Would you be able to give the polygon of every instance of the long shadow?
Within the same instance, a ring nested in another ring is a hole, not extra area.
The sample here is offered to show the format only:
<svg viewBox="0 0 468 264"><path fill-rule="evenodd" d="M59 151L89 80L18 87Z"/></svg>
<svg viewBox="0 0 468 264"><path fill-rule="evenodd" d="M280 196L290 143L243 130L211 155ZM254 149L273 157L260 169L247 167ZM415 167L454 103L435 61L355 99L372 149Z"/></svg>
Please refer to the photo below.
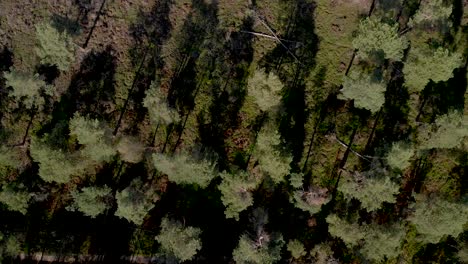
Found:
<svg viewBox="0 0 468 264"><path fill-rule="evenodd" d="M283 99L284 113L282 113L279 130L292 152L294 158L292 164L296 164L301 160L303 151L305 136L305 130L304 125L309 115L306 111L305 93L306 89L304 80L306 80L313 69L315 65L315 56L318 50L318 38L314 31L315 26L313 14L314 14L315 4L308 1L298 0L292 10L291 21L285 36L280 37L298 42L284 42L283 44L298 58L299 62L288 52L283 45L279 44L261 60L260 64L268 69L274 66L280 78L284 82L286 88L283 95ZM287 74L292 71L295 74Z"/></svg>
<svg viewBox="0 0 468 264"><path fill-rule="evenodd" d="M79 112L83 115L89 115L93 118L98 118L102 120L111 120L113 115L112 108L114 100L114 93L113 80L115 72L115 57L111 55L112 51L109 46L105 51L97 53L92 52L84 59L78 72L73 77L69 87L65 94L61 97L60 101L55 103L52 114L52 118L50 122L44 125L38 134L42 134L51 130L59 123L63 121L67 123L70 118L72 118L75 112Z"/></svg>

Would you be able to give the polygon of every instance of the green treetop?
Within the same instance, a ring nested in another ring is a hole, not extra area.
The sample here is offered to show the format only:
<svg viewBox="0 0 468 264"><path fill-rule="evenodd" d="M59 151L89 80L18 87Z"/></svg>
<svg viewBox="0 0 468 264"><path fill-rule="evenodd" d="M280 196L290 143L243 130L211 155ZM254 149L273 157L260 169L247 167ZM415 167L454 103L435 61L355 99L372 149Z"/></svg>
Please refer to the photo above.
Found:
<svg viewBox="0 0 468 264"><path fill-rule="evenodd" d="M350 200L354 198L360 201L363 208L364 208L368 211L373 211L381 208L384 202L393 203L397 200L395 196L399 191L399 186L395 183L391 181L389 177L375 177L367 178L361 177L359 180L354 177L346 177L341 179L338 186L338 190L343 193L345 199Z"/></svg>
<svg viewBox="0 0 468 264"><path fill-rule="evenodd" d="M411 27L428 27L432 28L437 27L441 28L450 27L451 23L449 18L452 12L452 5L446 5L445 2L447 1L439 0L421 0L419 8L415 14L407 24Z"/></svg>
<svg viewBox="0 0 468 264"><path fill-rule="evenodd" d="M36 36L39 44L36 48L36 53L39 57L41 59L41 63L44 64L56 65L60 71L66 71L75 60L74 53L74 45L70 36L65 32L61 33L56 29L49 23L42 23L35 26L36 30Z"/></svg>
<svg viewBox="0 0 468 264"><path fill-rule="evenodd" d="M8 95L14 98L17 103L21 102L25 108L29 109L33 109L35 107L41 108L45 104L45 100L42 94L53 95L53 90L52 86L46 84L46 82L40 78L38 74L34 75L18 71L13 68L10 68L10 72L4 72L4 76L6 80L6 86L12 87L13 91Z"/></svg>
<svg viewBox="0 0 468 264"><path fill-rule="evenodd" d="M461 112L452 111L447 114L437 117L434 123L429 125L422 126L419 130L418 136L419 148L422 149L445 148L455 148L460 146L464 139L464 138L468 136L468 116L463 115Z"/></svg>
<svg viewBox="0 0 468 264"><path fill-rule="evenodd" d="M392 168L397 169L402 171L409 167L410 165L410 159L414 156L415 152L413 148L402 142L398 142L393 144L390 150L387 154L386 158L388 163Z"/></svg>
<svg viewBox="0 0 468 264"><path fill-rule="evenodd" d="M321 188L314 186L309 186L307 190L303 189L303 173L292 173L290 180L296 190L292 193L294 194L290 197L291 202L298 208L311 214L314 214L320 211L322 205L328 203L331 199L326 188Z"/></svg>
<svg viewBox="0 0 468 264"><path fill-rule="evenodd" d="M109 200L112 191L109 187L106 186L102 187L86 187L81 189L81 191L74 190L71 194L73 198L73 204L66 209L74 211L77 210L81 212L85 215L94 218L98 215L102 213L111 206Z"/></svg>
<svg viewBox="0 0 468 264"><path fill-rule="evenodd" d="M69 154L65 153L61 150L54 149L50 147L44 142L36 138L32 138L30 149L31 156L35 162L39 163L39 175L44 181L48 182L65 183L69 182L72 176L78 176L83 172L83 168L75 160L71 158Z"/></svg>
<svg viewBox="0 0 468 264"><path fill-rule="evenodd" d="M426 243L437 243L444 237L449 236L456 237L464 231L464 227L468 222L468 206L464 204L449 202L440 198L425 199L421 196L417 196L416 203L414 206L414 213L408 220L415 226L417 231L420 235L418 239Z"/></svg>
<svg viewBox="0 0 468 264"><path fill-rule="evenodd" d="M398 33L398 24L394 24L393 26L372 18L367 18L360 22L357 36L352 42L353 47L358 50L358 55L364 58L375 56L382 56L386 59L398 61L402 60L403 56L403 52L408 46L408 42L404 37L400 37Z"/></svg>
<svg viewBox="0 0 468 264"><path fill-rule="evenodd" d="M147 214L154 206L154 202L156 202L159 198L153 189L146 186L143 183L138 177L131 182L130 186L119 192L117 192L116 197L118 207L115 215L121 218L123 218L137 225L141 225L143 223L144 219Z"/></svg>
<svg viewBox="0 0 468 264"><path fill-rule="evenodd" d="M153 164L157 170L167 175L170 181L172 181L178 184L196 184L203 188L207 186L213 178L217 176L217 173L215 169L217 163L204 160L196 160L183 153L181 153L172 157L162 154L153 154Z"/></svg>
<svg viewBox="0 0 468 264"><path fill-rule="evenodd" d="M255 156L258 161L258 165L261 172L268 176L276 183L283 181L285 176L289 174L290 168L291 170L290 164L292 161L292 156L284 153L286 152L282 147L282 142L279 133L275 130L273 130L265 125L258 134L257 141L253 155Z"/></svg>
<svg viewBox="0 0 468 264"><path fill-rule="evenodd" d="M305 247L304 246L300 241L296 240L290 240L287 245L287 249L290 253L291 255L294 259L298 259L306 255Z"/></svg>
<svg viewBox="0 0 468 264"><path fill-rule="evenodd" d="M279 78L273 73L271 71L268 75L264 70L256 70L254 75L249 78L248 83L248 94L254 98L256 103L262 111L266 112L277 106L281 104L281 95L280 93L283 87L283 85Z"/></svg>
<svg viewBox="0 0 468 264"><path fill-rule="evenodd" d="M163 253L170 256L175 258L181 262L193 259L193 258L202 247L202 243L200 237L201 233L202 233L201 229L193 227L184 227L181 223L176 221L172 221L167 218L163 218L161 224L161 229L160 234L155 237L155 238L161 246Z"/></svg>
<svg viewBox="0 0 468 264"><path fill-rule="evenodd" d="M247 234L243 234L239 240L238 246L234 249L233 254L233 258L236 264L272 264L278 262L281 258L281 250L284 245L284 241L281 235L273 236L267 235L258 237L257 240L252 240Z"/></svg>
<svg viewBox="0 0 468 264"><path fill-rule="evenodd" d="M5 187L0 191L0 202L6 205L7 205L8 209L19 212L23 215L27 213L28 205L31 195L30 193L26 191L16 190L10 185L9 185Z"/></svg>
<svg viewBox="0 0 468 264"><path fill-rule="evenodd" d="M343 83L343 87L341 90L341 99L354 100L355 107L359 108L366 109L372 112L377 112L381 108L385 101L385 96L386 86L385 82L373 80L372 75L353 71L347 76L345 76Z"/></svg>
<svg viewBox="0 0 468 264"><path fill-rule="evenodd" d="M76 113L72 119L71 119L69 124L70 130L70 135L75 136L80 144L85 146L81 151L84 156L89 158L94 161L99 162L103 162L108 161L116 154L116 150L114 148L111 144L110 139L110 133L102 123L95 119L91 119L83 117Z"/></svg>
<svg viewBox="0 0 468 264"><path fill-rule="evenodd" d="M172 123L180 121L180 117L176 110L168 106L166 99L161 91L157 86L155 82L152 82L151 86L146 92L146 96L143 101L144 108L147 108L151 122L155 125L161 124L168 125Z"/></svg>
<svg viewBox="0 0 468 264"><path fill-rule="evenodd" d="M337 215L332 214L326 217L326 221L328 224L328 230L331 235L339 238L349 247L357 246L361 240L365 238L365 231L356 223L351 223L338 217Z"/></svg>
<svg viewBox="0 0 468 264"><path fill-rule="evenodd" d="M226 208L225 210L225 214L227 218L233 218L239 221L239 213L243 211L253 204L253 198L251 193L256 187L258 182L248 173L243 171L232 174L225 172L220 173L221 178L223 179L221 183L218 187L222 195L221 199Z"/></svg>
<svg viewBox="0 0 468 264"><path fill-rule="evenodd" d="M430 81L437 82L447 81L448 79L452 78L454 69L461 67L463 63L463 59L461 55L457 53L450 53L447 49L439 48L433 51L430 51L426 49L422 49L412 48L409 53L407 62L405 64L403 71L405 78L405 84L411 92L419 92L423 90Z"/></svg>

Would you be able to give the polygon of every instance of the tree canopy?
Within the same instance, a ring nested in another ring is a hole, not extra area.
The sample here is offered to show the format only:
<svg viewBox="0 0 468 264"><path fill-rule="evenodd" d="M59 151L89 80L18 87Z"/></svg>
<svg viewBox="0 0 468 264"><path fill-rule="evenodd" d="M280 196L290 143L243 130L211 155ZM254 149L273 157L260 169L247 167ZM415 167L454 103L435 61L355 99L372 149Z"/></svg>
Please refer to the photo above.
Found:
<svg viewBox="0 0 468 264"><path fill-rule="evenodd" d="M60 32L49 23L44 22L36 25L35 27L36 31L36 36L38 41L38 45L36 48L36 53L41 60L42 64L56 65L60 71L65 71L69 69L70 65L74 62L75 58L74 53L74 45L70 36L65 32Z"/></svg>
<svg viewBox="0 0 468 264"><path fill-rule="evenodd" d="M67 209L72 211L77 210L81 212L85 215L94 218L98 215L103 213L107 209L109 209L111 205L109 199L112 191L109 187L105 186L101 187L96 187L92 186L90 187L83 187L80 191L76 190L71 192L71 196L73 197L73 202L71 206L67 207Z"/></svg>
<svg viewBox="0 0 468 264"><path fill-rule="evenodd" d="M421 149L445 148L447 149L460 147L464 138L468 136L468 117L457 111L452 111L444 115L437 117L434 123L422 125L419 129L418 137L419 147Z"/></svg>
<svg viewBox="0 0 468 264"><path fill-rule="evenodd" d="M225 171L220 174L222 181L218 187L222 195L221 199L225 207L225 214L227 218L233 218L239 221L239 213L243 211L253 204L253 199L251 191L257 187L258 181L254 178L249 173L242 171L234 173L228 173Z"/></svg>
<svg viewBox="0 0 468 264"><path fill-rule="evenodd" d="M6 205L7 205L8 209L14 211L20 212L22 214L26 214L29 202L31 195L28 191L24 190L19 190L15 189L12 185L9 185L5 187L0 191L0 202Z"/></svg>
<svg viewBox="0 0 468 264"><path fill-rule="evenodd" d="M281 102L281 95L280 93L283 87L281 80L275 74L271 72L267 74L263 69L259 69L261 70L256 70L254 74L249 78L248 83L248 94L254 98L257 104L261 110L265 112L271 110L275 107L279 106Z"/></svg>
<svg viewBox="0 0 468 264"><path fill-rule="evenodd" d="M155 125L162 124L166 125L180 121L180 117L176 110L170 107L167 102L159 87L157 87L157 83L153 81L151 84L150 88L146 91L146 95L143 101L144 108L147 108L150 119L154 126Z"/></svg>

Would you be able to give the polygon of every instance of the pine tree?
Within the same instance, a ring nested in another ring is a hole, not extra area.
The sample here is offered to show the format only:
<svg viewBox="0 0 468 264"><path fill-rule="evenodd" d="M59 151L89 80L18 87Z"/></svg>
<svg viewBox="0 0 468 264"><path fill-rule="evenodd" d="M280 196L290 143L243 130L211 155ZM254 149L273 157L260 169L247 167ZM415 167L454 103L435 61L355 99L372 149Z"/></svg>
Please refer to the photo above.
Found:
<svg viewBox="0 0 468 264"><path fill-rule="evenodd" d="M373 223L363 227L365 231L364 244L360 250L366 259L371 260L376 263L382 262L385 258L389 259L393 259L397 257L401 253L400 248L405 236L405 232L404 228L400 225L387 226L383 226Z"/></svg>
<svg viewBox="0 0 468 264"><path fill-rule="evenodd" d="M412 48L409 53L407 61L403 69L403 72L405 76L405 85L409 88L410 92L421 92L431 80L436 83L446 81L453 77L453 73L454 69L461 67L463 63L463 59L461 55L457 53L450 53L447 49L439 48L433 51L425 49Z"/></svg>
<svg viewBox="0 0 468 264"><path fill-rule="evenodd" d="M364 239L366 234L364 230L356 223L351 223L338 217L337 215L331 214L325 219L328 224L328 231L332 236L340 238L347 246L351 248L358 245L360 241Z"/></svg>
<svg viewBox="0 0 468 264"><path fill-rule="evenodd" d="M264 173L265 176L268 176L276 183L283 181L285 176L289 174L290 168L291 170L290 164L292 161L292 156L285 154L286 151L281 147L282 142L279 133L267 127L263 127L261 131L259 132L255 149L253 155L257 158L260 171Z"/></svg>
<svg viewBox="0 0 468 264"><path fill-rule="evenodd" d="M203 188L207 186L213 178L217 176L217 173L215 169L217 163L206 160L196 160L190 157L186 154L181 153L173 157L168 156L164 154L153 154L153 164L157 170L167 175L170 181L172 181L178 184L195 184Z"/></svg>
<svg viewBox="0 0 468 264"><path fill-rule="evenodd" d="M444 115L437 117L434 123L429 125L424 125L419 128L418 139L420 149L426 149L441 148L446 149L455 148L461 146L464 138L468 136L468 117L457 111L452 111Z"/></svg>
<svg viewBox="0 0 468 264"><path fill-rule="evenodd" d="M305 247L304 246L300 241L296 240L290 240L287 245L287 249L291 254L291 255L294 259L298 259L306 255Z"/></svg>
<svg viewBox="0 0 468 264"><path fill-rule="evenodd" d="M41 23L35 26L36 30L36 36L38 40L38 45L36 49L36 53L41 60L42 64L56 65L60 71L66 71L75 60L74 53L74 45L70 36L65 32L61 33L56 29L49 23Z"/></svg>
<svg viewBox="0 0 468 264"><path fill-rule="evenodd" d="M358 56L365 58L376 56L380 57L381 56L386 59L390 59L396 61L401 61L403 57L403 52L408 46L408 42L404 37L400 37L398 33L398 24L390 25L382 22L373 18L367 18L360 22L357 35L352 44L354 48L358 50Z"/></svg>
<svg viewBox="0 0 468 264"><path fill-rule="evenodd" d="M281 235L265 236L260 236L257 240L253 240L246 234L242 234L239 240L238 246L234 249L233 253L233 257L234 261L238 264L272 264L278 262L281 258L281 250L284 245L284 241Z"/></svg>
<svg viewBox="0 0 468 264"><path fill-rule="evenodd" d="M117 192L116 197L118 207L115 215L121 218L123 218L137 225L141 225L149 211L154 208L154 204L160 197L155 193L154 189L144 185L140 178L135 178L128 187L119 192Z"/></svg>
<svg viewBox="0 0 468 264"><path fill-rule="evenodd" d="M411 27L426 27L435 28L435 27L444 29L451 26L451 22L449 18L452 12L452 5L446 5L445 2L447 1L439 0L421 0L419 8L415 14L407 24Z"/></svg>
<svg viewBox="0 0 468 264"><path fill-rule="evenodd" d="M120 139L117 144L116 149L120 156L123 161L131 163L138 163L143 159L144 145L140 142L139 142L137 138L125 136Z"/></svg>
<svg viewBox="0 0 468 264"><path fill-rule="evenodd" d="M166 125L179 122L180 117L176 110L170 107L166 101L166 99L161 91L157 86L156 82L152 82L151 86L146 92L146 96L143 101L143 105L148 111L150 119L153 125L161 124Z"/></svg>
<svg viewBox="0 0 468 264"><path fill-rule="evenodd" d="M389 177L370 177L366 178L362 177L358 179L354 177L348 177L340 180L338 187L338 190L343 193L346 200L356 199L360 201L363 208L364 208L368 211L373 211L381 208L384 202L393 203L397 200L395 195L399 193L399 186L391 181Z"/></svg>
<svg viewBox="0 0 468 264"><path fill-rule="evenodd" d="M248 83L248 94L254 98L261 111L267 112L280 105L281 101L281 95L280 93L283 88L283 85L281 81L275 74L271 72L268 75L263 69L255 71L254 75L249 78Z"/></svg>
<svg viewBox="0 0 468 264"><path fill-rule="evenodd" d="M27 109L32 109L36 107L41 109L45 103L44 95L53 95L53 86L47 85L45 81L41 79L38 74L34 75L15 70L14 68L10 68L10 72L4 72L4 76L6 80L6 86L12 87L13 91L8 95L14 98L17 103L21 102L23 106Z"/></svg>
<svg viewBox="0 0 468 264"><path fill-rule="evenodd" d="M340 91L342 99L354 100L355 107L360 108L366 109L374 113L378 111L381 108L385 101L386 84L381 81L374 80L370 74L366 74L355 71L351 71L349 75L344 78L343 87Z"/></svg>
<svg viewBox="0 0 468 264"><path fill-rule="evenodd" d="M417 239L425 243L437 243L446 236L456 237L464 231L464 227L468 222L468 206L464 204L451 202L436 197L431 199L422 197L421 195L416 197L416 202L414 205L414 213L408 220L415 226L417 231L420 235Z"/></svg>
<svg viewBox="0 0 468 264"><path fill-rule="evenodd" d="M410 159L414 156L415 152L413 148L402 142L398 142L393 144L390 150L387 154L386 159L388 164L393 168L402 171L409 167L410 165Z"/></svg>
<svg viewBox="0 0 468 264"><path fill-rule="evenodd" d="M69 123L70 131L70 135L76 137L79 143L84 146L81 150L82 155L90 159L99 163L104 162L110 161L116 153L115 149L112 145L110 138L110 132L104 124L95 119L91 119L83 117L77 113L76 113Z"/></svg>
<svg viewBox="0 0 468 264"><path fill-rule="evenodd" d="M111 206L109 199L112 191L109 187L105 186L101 187L83 187L80 192L76 190L71 192L73 199L73 204L66 209L73 211L77 210L81 212L85 215L94 218L98 215L102 213Z"/></svg>
<svg viewBox="0 0 468 264"><path fill-rule="evenodd" d="M0 191L0 202L6 205L7 205L8 209L14 211L20 212L23 215L27 213L28 205L31 195L28 191L18 190L14 188L10 185L9 185L5 187Z"/></svg>
<svg viewBox="0 0 468 264"><path fill-rule="evenodd" d="M65 183L69 182L72 176L76 176L80 175L83 171L81 164L73 159L68 153L65 153L61 150L54 149L50 147L44 142L36 138L32 138L30 149L31 156L35 162L39 163L39 170L38 174L44 181L48 182Z"/></svg>
<svg viewBox="0 0 468 264"><path fill-rule="evenodd" d="M161 229L160 234L155 237L155 238L161 246L161 249L165 255L168 255L174 257L181 262L187 261L193 259L197 252L201 250L202 244L200 237L201 233L202 233L201 229L193 227L185 227L179 222L170 220L167 218L163 218L161 224Z"/></svg>
<svg viewBox="0 0 468 264"><path fill-rule="evenodd" d="M248 172L243 171L231 174L224 171L220 175L223 180L218 187L222 194L221 199L225 207L225 214L227 218L234 218L235 220L239 220L239 213L243 211L253 204L253 198L251 193L256 187L258 183L257 180L247 173Z"/></svg>

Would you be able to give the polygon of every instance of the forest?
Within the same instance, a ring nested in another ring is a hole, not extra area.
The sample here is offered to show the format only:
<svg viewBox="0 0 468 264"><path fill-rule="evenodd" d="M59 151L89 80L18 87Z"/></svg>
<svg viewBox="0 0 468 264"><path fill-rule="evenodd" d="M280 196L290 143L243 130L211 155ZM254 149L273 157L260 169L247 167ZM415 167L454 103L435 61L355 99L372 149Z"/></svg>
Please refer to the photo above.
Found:
<svg viewBox="0 0 468 264"><path fill-rule="evenodd" d="M0 0L0 263L236 263L241 264L436 263L468 263L468 0Z"/></svg>

